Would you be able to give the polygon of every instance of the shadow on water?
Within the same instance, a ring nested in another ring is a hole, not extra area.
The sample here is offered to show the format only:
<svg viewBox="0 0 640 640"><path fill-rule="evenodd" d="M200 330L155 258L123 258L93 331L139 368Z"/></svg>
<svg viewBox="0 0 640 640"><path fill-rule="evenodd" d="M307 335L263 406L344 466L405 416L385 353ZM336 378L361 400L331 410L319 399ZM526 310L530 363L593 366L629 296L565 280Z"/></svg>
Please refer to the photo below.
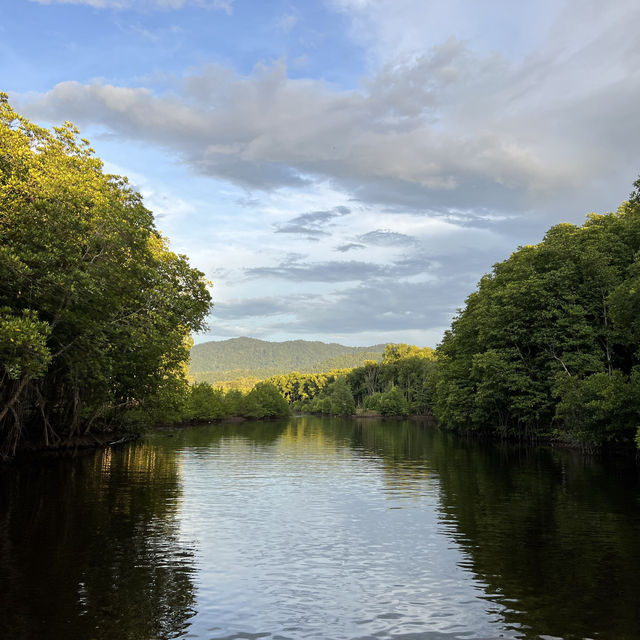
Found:
<svg viewBox="0 0 640 640"><path fill-rule="evenodd" d="M636 466L623 460L605 461L585 457L575 452L500 445L490 446L434 435L431 460L440 477L443 516L454 537L469 553L470 567L486 585L488 597L505 606L504 617L509 622L516 622L531 630L532 637L545 634L569 638L598 637L624 639L638 638L640 626L640 550L638 543L640 532L639 486Z"/></svg>
<svg viewBox="0 0 640 640"><path fill-rule="evenodd" d="M0 637L15 640L39 638L117 639L173 638L181 635L194 612L193 549L179 540L175 516L181 493L176 457L148 444L136 443L125 448L95 452L75 458L48 459L32 465L15 465L0 472L0 600L2 607L0 618Z"/></svg>
<svg viewBox="0 0 640 640"><path fill-rule="evenodd" d="M353 426L353 446L383 458L388 479L398 491L398 478L422 479L435 474L439 485L442 528L466 553L465 566L484 584L487 600L499 604L501 618L524 637L556 636L566 638L596 637L626 639L640 638L640 520L640 486L636 464L623 458L601 459L573 451L466 440L430 427L421 427L408 423L364 423Z"/></svg>

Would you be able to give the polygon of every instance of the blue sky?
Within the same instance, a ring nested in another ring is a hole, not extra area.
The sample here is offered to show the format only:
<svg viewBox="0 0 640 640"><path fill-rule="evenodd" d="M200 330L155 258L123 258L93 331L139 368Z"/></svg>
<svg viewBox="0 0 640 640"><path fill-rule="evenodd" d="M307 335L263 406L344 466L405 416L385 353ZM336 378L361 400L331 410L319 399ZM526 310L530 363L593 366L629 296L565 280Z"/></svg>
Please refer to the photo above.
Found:
<svg viewBox="0 0 640 640"><path fill-rule="evenodd" d="M590 0L540 1L318 0L314 2L224 0L5 0L0 28L0 85L20 112L45 125L72 120L90 140L109 172L127 174L156 215L158 228L213 282L214 311L205 340L247 335L265 339L316 339L357 345L402 341L434 346L483 273L518 246L539 241L549 225L566 221L580 223L587 212L613 210L625 199L640 168L640 73L639 4L634 0L605 3Z"/></svg>

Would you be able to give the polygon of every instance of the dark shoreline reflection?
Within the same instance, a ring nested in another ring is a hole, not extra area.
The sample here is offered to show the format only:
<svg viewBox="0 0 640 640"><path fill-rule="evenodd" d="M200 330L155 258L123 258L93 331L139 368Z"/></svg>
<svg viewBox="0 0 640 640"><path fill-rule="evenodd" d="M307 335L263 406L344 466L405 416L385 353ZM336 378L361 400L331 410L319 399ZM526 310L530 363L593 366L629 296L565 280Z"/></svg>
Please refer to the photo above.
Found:
<svg viewBox="0 0 640 640"><path fill-rule="evenodd" d="M382 457L388 470L387 480L399 491L398 478L404 478L406 488L434 473L438 477L443 528L468 555L467 568L485 585L487 599L500 605L501 618L524 637L554 636L566 639L592 637L631 639L640 638L640 485L636 463L628 458L587 456L575 451L504 443L490 443L457 437L428 426L420 427L407 423L362 423L354 428L353 445Z"/></svg>
<svg viewBox="0 0 640 640"><path fill-rule="evenodd" d="M66 457L45 459L29 464L12 465L0 474L0 637L15 640L42 638L139 640L149 638L176 638L183 634L194 614L193 549L179 541L176 513L181 497L177 460L174 454L145 443L136 443L125 448L92 452L73 459Z"/></svg>
<svg viewBox="0 0 640 640"><path fill-rule="evenodd" d="M640 632L640 545L640 490L636 466L623 458L604 460L584 456L576 452L501 445L486 445L449 438L448 444L441 443L442 437L434 437L431 459L440 476L442 509L445 523L455 530L454 539L469 552L473 572L486 584L489 597L506 606L505 621L524 625L532 636L545 635L567 638L602 637L622 640L636 638Z"/></svg>

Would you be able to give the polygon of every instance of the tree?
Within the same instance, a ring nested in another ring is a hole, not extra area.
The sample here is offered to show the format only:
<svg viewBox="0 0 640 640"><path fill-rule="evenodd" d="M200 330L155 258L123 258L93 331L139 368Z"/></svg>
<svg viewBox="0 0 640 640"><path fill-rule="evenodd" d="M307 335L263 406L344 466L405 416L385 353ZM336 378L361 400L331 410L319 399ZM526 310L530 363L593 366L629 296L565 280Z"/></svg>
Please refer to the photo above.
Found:
<svg viewBox="0 0 640 640"><path fill-rule="evenodd" d="M102 163L69 122L51 132L36 126L13 111L5 94L0 94L0 313L0 454L12 454L22 438L32 438L48 444L86 432L98 424L122 422L125 409L141 406L176 378L184 378L184 363L189 357L189 332L202 329L211 298L202 273L190 267L185 257L172 253L154 225L152 213L143 206L141 196L130 188L125 178L102 173Z"/></svg>
<svg viewBox="0 0 640 640"><path fill-rule="evenodd" d="M263 382L257 384L249 393L246 397L244 415L253 418L269 418L284 417L290 414L289 406L286 400L273 384Z"/></svg>
<svg viewBox="0 0 640 640"><path fill-rule="evenodd" d="M439 361L434 401L436 418L447 428L477 430L523 437L554 436L595 446L611 439L632 440L640 411L640 402L635 383L640 371L639 294L640 201L634 197L613 214L588 216L584 225L561 224L553 226L538 245L522 247L484 276L438 347Z"/></svg>
<svg viewBox="0 0 640 640"><path fill-rule="evenodd" d="M331 406L331 413L338 415L351 415L355 413L355 403L351 391L346 379L343 375L342 377L337 378L333 385L330 396Z"/></svg>
<svg viewBox="0 0 640 640"><path fill-rule="evenodd" d="M378 409L383 416L407 416L409 413L409 406L401 390L397 387L393 387L382 394L378 402Z"/></svg>
<svg viewBox="0 0 640 640"><path fill-rule="evenodd" d="M410 357L419 357L434 360L436 359L436 354L435 350L429 347L425 347L421 348L414 345L410 345L403 343L399 343L397 344L387 344L383 356L382 364L387 364Z"/></svg>
<svg viewBox="0 0 640 640"><path fill-rule="evenodd" d="M225 401L223 392L219 389L215 389L210 385L206 383L197 383L191 387L190 395L186 413L188 418L194 420L212 420L221 418L225 416Z"/></svg>

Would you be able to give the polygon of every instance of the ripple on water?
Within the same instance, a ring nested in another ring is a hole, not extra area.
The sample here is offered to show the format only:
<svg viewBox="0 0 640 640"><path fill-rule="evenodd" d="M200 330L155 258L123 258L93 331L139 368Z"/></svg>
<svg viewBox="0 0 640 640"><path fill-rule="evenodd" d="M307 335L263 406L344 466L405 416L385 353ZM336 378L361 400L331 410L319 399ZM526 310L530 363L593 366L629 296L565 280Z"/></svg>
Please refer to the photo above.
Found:
<svg viewBox="0 0 640 640"><path fill-rule="evenodd" d="M637 471L626 471L617 459L613 470L566 452L476 443L404 422L322 420L302 418L284 422L177 430L170 439L161 433L121 448L0 472L0 638L63 640L166 640L184 638L207 640L270 638L277 640L404 640L609 638L636 640L640 626L640 510Z"/></svg>
<svg viewBox="0 0 640 640"><path fill-rule="evenodd" d="M258 632L293 638L483 638L492 626L486 603L474 595L481 590L461 567L464 558L459 548L442 532L438 512L437 480L424 465L417 466L417 478L405 471L391 475L378 458L347 455L338 449L303 450L289 456L278 455L278 447L255 449L238 438L222 439L215 452L182 450L184 494L180 515L184 535L198 540L198 614L191 624L197 629L208 627L213 619L220 628L218 635L206 635L212 639L255 637Z"/></svg>

